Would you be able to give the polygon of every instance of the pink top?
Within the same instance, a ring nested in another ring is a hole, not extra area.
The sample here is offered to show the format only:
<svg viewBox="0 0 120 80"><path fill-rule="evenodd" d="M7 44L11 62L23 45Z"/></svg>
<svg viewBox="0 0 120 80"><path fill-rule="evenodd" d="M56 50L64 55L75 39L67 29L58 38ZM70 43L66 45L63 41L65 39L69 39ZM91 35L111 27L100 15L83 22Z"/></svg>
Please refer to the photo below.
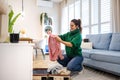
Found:
<svg viewBox="0 0 120 80"><path fill-rule="evenodd" d="M55 39L55 35L49 34L48 47L49 45L49 56L51 61L56 61L58 58L59 56L61 60L62 59L64 58L62 54L60 43L61 42L59 42Z"/></svg>

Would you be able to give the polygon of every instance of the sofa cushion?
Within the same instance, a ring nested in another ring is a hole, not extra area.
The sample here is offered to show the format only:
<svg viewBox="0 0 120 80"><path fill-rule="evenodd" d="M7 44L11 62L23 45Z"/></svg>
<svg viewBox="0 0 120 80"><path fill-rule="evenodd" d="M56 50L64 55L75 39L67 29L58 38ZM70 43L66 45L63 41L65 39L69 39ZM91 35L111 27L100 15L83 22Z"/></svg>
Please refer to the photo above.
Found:
<svg viewBox="0 0 120 80"><path fill-rule="evenodd" d="M95 53L90 55L91 59L97 60L100 61L107 62L111 63L120 64L120 52L118 51L112 51L102 50L98 50L93 52Z"/></svg>
<svg viewBox="0 0 120 80"><path fill-rule="evenodd" d="M90 58L91 58L91 54L96 54L96 52L101 52L102 51L103 52L107 50L105 50L93 49L82 49L82 53L83 57Z"/></svg>
<svg viewBox="0 0 120 80"><path fill-rule="evenodd" d="M83 40L80 47L83 49L92 49L92 42L83 42Z"/></svg>
<svg viewBox="0 0 120 80"><path fill-rule="evenodd" d="M107 33L105 34L99 34L91 35L87 35L86 38L88 38L90 42L94 43L93 44L93 48L96 49L101 49L108 50L109 48L109 47L111 40L112 33Z"/></svg>
<svg viewBox="0 0 120 80"><path fill-rule="evenodd" d="M113 33L110 45L109 50L111 50L120 51L120 33Z"/></svg>
<svg viewBox="0 0 120 80"><path fill-rule="evenodd" d="M92 50L90 49L82 49L82 53L83 57L90 58L90 54L92 54Z"/></svg>

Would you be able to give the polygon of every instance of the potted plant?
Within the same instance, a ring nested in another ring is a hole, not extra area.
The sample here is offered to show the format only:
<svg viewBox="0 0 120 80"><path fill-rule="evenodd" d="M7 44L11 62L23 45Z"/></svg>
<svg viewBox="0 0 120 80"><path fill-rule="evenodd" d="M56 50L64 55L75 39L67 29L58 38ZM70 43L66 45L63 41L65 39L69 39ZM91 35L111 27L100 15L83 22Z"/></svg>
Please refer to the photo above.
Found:
<svg viewBox="0 0 120 80"><path fill-rule="evenodd" d="M14 33L14 32L13 28L14 24L18 18L21 14L22 13L18 13L18 14L14 16L14 11L11 9L8 16L9 20L8 25L8 31L10 34L10 42L15 43L17 43L19 40L19 33Z"/></svg>
<svg viewBox="0 0 120 80"><path fill-rule="evenodd" d="M52 20L50 17L49 18L47 13L41 13L40 16L40 22L42 26L42 24L45 25L52 25Z"/></svg>

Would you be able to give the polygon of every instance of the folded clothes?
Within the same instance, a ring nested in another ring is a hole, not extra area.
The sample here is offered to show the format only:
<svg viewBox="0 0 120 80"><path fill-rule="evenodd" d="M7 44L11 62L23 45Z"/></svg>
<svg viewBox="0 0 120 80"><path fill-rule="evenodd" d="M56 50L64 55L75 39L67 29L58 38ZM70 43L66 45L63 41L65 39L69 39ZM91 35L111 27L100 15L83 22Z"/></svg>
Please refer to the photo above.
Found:
<svg viewBox="0 0 120 80"><path fill-rule="evenodd" d="M62 75L70 75L70 72L72 71L70 71L65 68L62 69L57 72Z"/></svg>
<svg viewBox="0 0 120 80"><path fill-rule="evenodd" d="M53 65L55 66L51 66L51 67L47 69L47 72L51 74L59 74L59 70L63 69L63 66L61 65Z"/></svg>

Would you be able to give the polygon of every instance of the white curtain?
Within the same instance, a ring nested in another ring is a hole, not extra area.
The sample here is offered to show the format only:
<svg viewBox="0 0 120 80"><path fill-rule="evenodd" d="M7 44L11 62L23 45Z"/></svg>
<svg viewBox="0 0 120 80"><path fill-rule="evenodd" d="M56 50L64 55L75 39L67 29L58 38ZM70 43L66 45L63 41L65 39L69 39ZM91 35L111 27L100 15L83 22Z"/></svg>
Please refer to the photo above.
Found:
<svg viewBox="0 0 120 80"><path fill-rule="evenodd" d="M120 0L111 0L112 2L111 1L112 7L112 32L116 32L114 33L119 32L120 32Z"/></svg>

